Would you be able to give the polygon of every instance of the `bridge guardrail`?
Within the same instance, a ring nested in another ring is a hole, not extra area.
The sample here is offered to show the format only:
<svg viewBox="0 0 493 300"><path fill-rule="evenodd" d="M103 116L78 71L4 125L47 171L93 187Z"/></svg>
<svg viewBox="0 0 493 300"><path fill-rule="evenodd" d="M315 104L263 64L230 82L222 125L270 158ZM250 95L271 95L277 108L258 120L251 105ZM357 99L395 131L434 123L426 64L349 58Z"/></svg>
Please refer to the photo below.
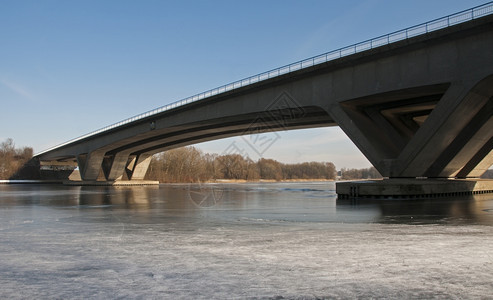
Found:
<svg viewBox="0 0 493 300"><path fill-rule="evenodd" d="M448 27L485 16L493 13L493 1L485 4L440 18L404 29L351 45L328 52L277 68L218 87L183 99L140 114L110 125L73 139L35 154L38 155L86 138L144 118L194 102L249 85L272 78L316 65L375 48L393 43Z"/></svg>

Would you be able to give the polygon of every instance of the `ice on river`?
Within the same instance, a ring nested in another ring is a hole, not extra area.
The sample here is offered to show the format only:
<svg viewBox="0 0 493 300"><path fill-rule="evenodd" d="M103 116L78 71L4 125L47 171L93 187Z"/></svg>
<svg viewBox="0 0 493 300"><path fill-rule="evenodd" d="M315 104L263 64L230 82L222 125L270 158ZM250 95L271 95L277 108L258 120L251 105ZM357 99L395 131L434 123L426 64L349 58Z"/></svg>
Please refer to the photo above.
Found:
<svg viewBox="0 0 493 300"><path fill-rule="evenodd" d="M136 206L120 209L104 203L82 206L4 205L0 210L0 298L81 298L240 299L277 299L372 298L485 298L493 297L493 226L477 224L405 224L325 222L305 222L241 217L223 220L205 209L192 216L183 214L154 214L151 218Z"/></svg>

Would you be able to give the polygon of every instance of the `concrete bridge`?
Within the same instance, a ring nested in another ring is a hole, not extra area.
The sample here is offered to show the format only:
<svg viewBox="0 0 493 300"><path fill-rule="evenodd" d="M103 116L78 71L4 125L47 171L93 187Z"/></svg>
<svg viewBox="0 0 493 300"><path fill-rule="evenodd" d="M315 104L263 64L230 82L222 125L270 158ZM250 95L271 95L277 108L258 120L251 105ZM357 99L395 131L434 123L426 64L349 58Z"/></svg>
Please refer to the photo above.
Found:
<svg viewBox="0 0 493 300"><path fill-rule="evenodd" d="M388 178L476 178L482 175L493 163L493 2L479 7L396 32L273 70L203 93L124 121L36 154L42 165L78 165L83 182L143 180L152 154L191 144L233 136L272 131L329 126L340 126L343 130L382 175Z"/></svg>

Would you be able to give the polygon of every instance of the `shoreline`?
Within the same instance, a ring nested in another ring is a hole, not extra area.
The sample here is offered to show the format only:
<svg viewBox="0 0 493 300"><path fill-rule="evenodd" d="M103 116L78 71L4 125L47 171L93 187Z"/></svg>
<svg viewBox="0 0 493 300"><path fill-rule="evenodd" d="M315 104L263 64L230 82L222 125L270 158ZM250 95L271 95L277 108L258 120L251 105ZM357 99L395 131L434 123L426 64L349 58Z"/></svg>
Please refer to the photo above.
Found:
<svg viewBox="0 0 493 300"><path fill-rule="evenodd" d="M218 184L223 183L227 184L240 183L291 183L314 182L344 182L355 181L368 180L366 179L338 180L336 179L324 179L317 178L313 179L287 179L283 180L265 179L255 180L233 179L221 179L209 180L202 182L159 182L159 184ZM0 179L0 185L17 184L64 184L64 180L6 180ZM125 182L129 183L132 181L122 181L123 185ZM380 180L378 179L370 179L373 180ZM101 181L102 184L105 181Z"/></svg>
<svg viewBox="0 0 493 300"><path fill-rule="evenodd" d="M202 182L159 182L159 184L199 184L230 183L287 183L291 182L295 183L302 182L337 182L356 181L360 181L364 179L343 180L329 179L324 179L316 178L314 179L287 179L283 180L265 179L255 180L233 179L223 179L209 180ZM63 180L6 180L0 179L0 185L3 184L63 184ZM379 180L377 179L371 179L374 180Z"/></svg>
<svg viewBox="0 0 493 300"><path fill-rule="evenodd" d="M295 179L283 180L273 180L267 179L255 180L233 179L219 179L215 180L210 180L202 182L160 182L160 184L219 184L226 183L224 184L241 183L273 183L304 182L336 182L336 180L328 179L301 179L293 180Z"/></svg>

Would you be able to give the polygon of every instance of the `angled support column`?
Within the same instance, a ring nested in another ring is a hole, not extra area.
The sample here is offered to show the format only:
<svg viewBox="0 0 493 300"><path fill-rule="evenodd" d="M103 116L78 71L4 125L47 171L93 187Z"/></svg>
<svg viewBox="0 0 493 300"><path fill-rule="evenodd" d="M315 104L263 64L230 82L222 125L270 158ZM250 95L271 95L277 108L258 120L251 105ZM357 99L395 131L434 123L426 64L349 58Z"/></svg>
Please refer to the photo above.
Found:
<svg viewBox="0 0 493 300"><path fill-rule="evenodd" d="M402 151L412 138L421 125L422 121L434 107L449 85L444 84L417 87L377 94L333 104L329 109L329 114L360 150L384 177L396 177L395 170L396 161Z"/></svg>
<svg viewBox="0 0 493 300"><path fill-rule="evenodd" d="M335 103L330 109L330 116L336 121L339 126L367 158L384 177L388 177L390 175L388 170L382 165L382 161L395 157L397 155L391 152L391 147L387 147L390 142L386 140L386 136L358 111L347 111L341 104Z"/></svg>
<svg viewBox="0 0 493 300"><path fill-rule="evenodd" d="M121 180L124 174L125 168L127 164L129 156L129 151L123 151L115 154L110 157L104 159L103 165L103 169L106 179L109 181Z"/></svg>
<svg viewBox="0 0 493 300"><path fill-rule="evenodd" d="M479 149L483 147L493 134L491 128L493 124L489 121L492 115L493 75L478 82L460 83L452 84L425 122L398 157L399 168L395 170L397 177L454 177L473 157Z"/></svg>
<svg viewBox="0 0 493 300"><path fill-rule="evenodd" d="M128 178L131 180L144 180L144 178L148 169L150 163L152 159L152 154L148 154L144 153L138 155L129 162L127 166L127 170Z"/></svg>
<svg viewBox="0 0 493 300"><path fill-rule="evenodd" d="M456 176L460 178L465 178L469 177L476 178L480 177L489 167L493 165L493 137L491 137L489 141L484 145L462 169Z"/></svg>
<svg viewBox="0 0 493 300"><path fill-rule="evenodd" d="M77 160L79 168L80 176L83 181L94 181L98 180L98 178L102 169L102 165L105 152L96 150L91 152L87 154L81 154L77 156Z"/></svg>
<svg viewBox="0 0 493 300"><path fill-rule="evenodd" d="M491 139L493 135L493 74L481 80L420 87L383 94L375 95L333 104L330 108L329 114L384 177L395 178L415 178L419 177L440 178L480 176L491 164L492 160L489 154L492 150Z"/></svg>
<svg viewBox="0 0 493 300"><path fill-rule="evenodd" d="M493 150L490 150L490 151L476 166L473 170L466 175L463 176L466 177L478 178L486 172L493 164Z"/></svg>
<svg viewBox="0 0 493 300"><path fill-rule="evenodd" d="M429 177L434 174L440 174L436 177L458 177L462 178L471 177L480 177L473 174L466 174L467 170L472 171L493 148L490 141L493 131L493 101L488 101L455 138L425 173ZM490 163L485 170L490 167Z"/></svg>

